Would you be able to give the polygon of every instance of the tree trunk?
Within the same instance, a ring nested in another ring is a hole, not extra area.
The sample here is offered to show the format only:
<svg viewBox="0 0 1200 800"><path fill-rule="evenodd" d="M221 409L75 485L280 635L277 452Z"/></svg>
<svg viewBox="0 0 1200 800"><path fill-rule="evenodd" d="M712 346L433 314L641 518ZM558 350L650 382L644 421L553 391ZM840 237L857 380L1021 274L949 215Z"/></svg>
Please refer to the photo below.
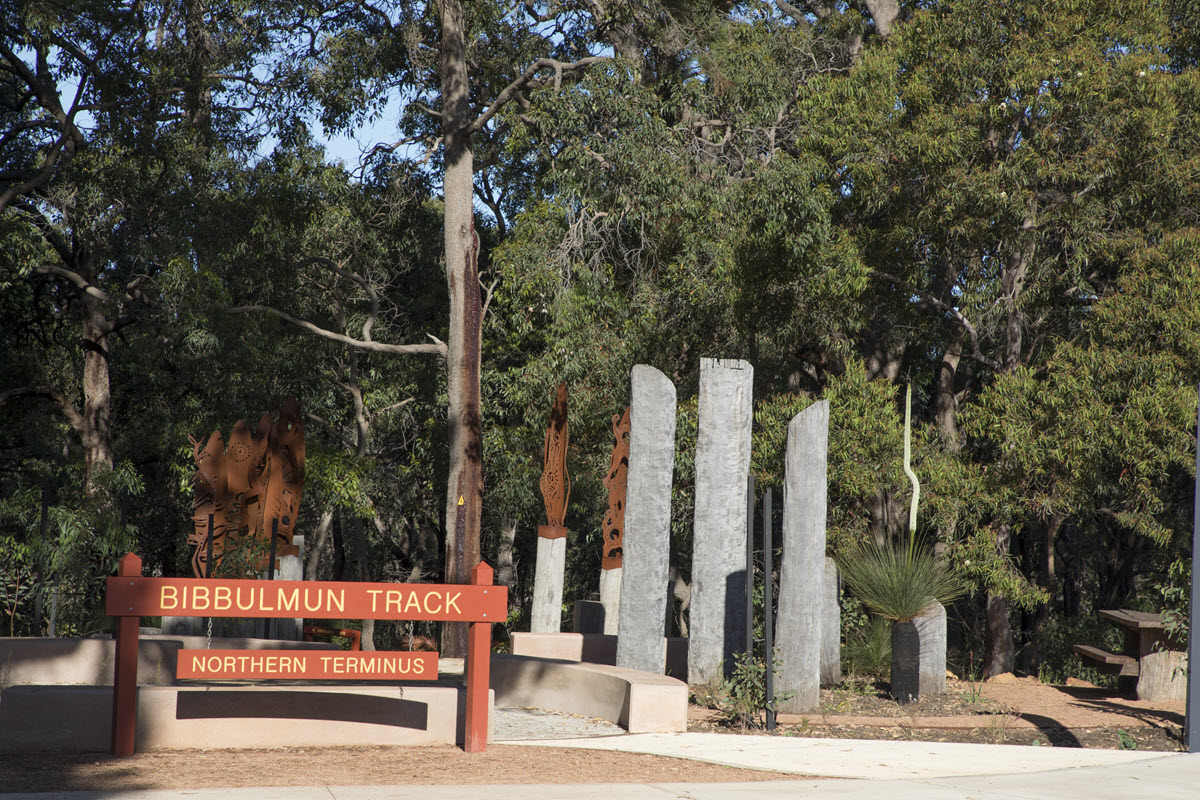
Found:
<svg viewBox="0 0 1200 800"><path fill-rule="evenodd" d="M332 575L331 580L336 581L344 581L345 555L345 546L343 534L341 514L336 514L334 518L332 527L333 545L334 552L333 556Z"/></svg>
<svg viewBox="0 0 1200 800"><path fill-rule="evenodd" d="M368 562L368 547L363 518L356 516L351 523L354 551L355 579L361 582L367 582L371 579ZM372 651L376 649L374 639L374 619L364 619L361 621L362 627L361 648L365 651Z"/></svg>
<svg viewBox="0 0 1200 800"><path fill-rule="evenodd" d="M109 356L106 343L107 321L101 308L101 300L84 293L79 293L83 309L83 324L82 337L84 353L83 388L83 425L81 433L84 456L87 495L92 495L96 489L95 476L98 469L112 469L114 463L111 435L111 390Z"/></svg>
<svg viewBox="0 0 1200 800"><path fill-rule="evenodd" d="M480 559L480 530L482 483L482 455L480 393L481 312L478 273L478 241L473 222L473 157L469 127L472 120L462 0L437 0L442 34L440 65L443 123L444 173L443 178L445 265L449 296L449 332L447 345L449 466L447 494L445 578L447 583L469 583L471 571ZM442 653L448 657L463 657L466 653L466 623L447 623L443 628Z"/></svg>
<svg viewBox="0 0 1200 800"><path fill-rule="evenodd" d="M1038 583L1048 594L1048 600L1037 609L1031 634L1031 642L1033 650L1031 661L1032 667L1031 673L1037 671L1044 661L1042 646L1044 630L1049 621L1055 598L1057 583L1055 572L1055 550L1057 537L1064 520L1064 515L1054 514L1044 521L1043 534L1038 553Z"/></svg>
<svg viewBox="0 0 1200 800"><path fill-rule="evenodd" d="M943 436L945 449L949 452L958 452L962 447L956 421L957 410L956 385L957 370L961 360L963 339L966 331L960 326L955 325L951 333L951 337L938 367L936 386L936 423Z"/></svg>
<svg viewBox="0 0 1200 800"><path fill-rule="evenodd" d="M317 580L320 557L325 545L333 518L333 507L327 507L323 512L317 526L313 544L307 548L304 579L310 581Z"/></svg>
<svg viewBox="0 0 1200 800"><path fill-rule="evenodd" d="M506 512L502 515L500 537L495 575L495 583L512 589L515 582L516 574L513 555L517 526L516 518Z"/></svg>
<svg viewBox="0 0 1200 800"><path fill-rule="evenodd" d="M1014 666L1014 642L1008 615L1007 601L1000 595L988 592L986 604L985 639L985 661L983 675L985 680L1000 674L1012 671ZM1007 525L1001 525L998 531L996 539L998 551L1003 558L1008 555L1011 533Z"/></svg>

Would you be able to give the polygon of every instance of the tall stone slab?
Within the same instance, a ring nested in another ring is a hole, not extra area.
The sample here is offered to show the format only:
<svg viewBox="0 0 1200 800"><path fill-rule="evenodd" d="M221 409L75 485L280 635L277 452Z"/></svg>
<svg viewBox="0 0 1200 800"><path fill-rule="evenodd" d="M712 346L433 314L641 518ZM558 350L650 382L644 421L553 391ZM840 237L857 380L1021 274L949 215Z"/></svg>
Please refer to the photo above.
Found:
<svg viewBox="0 0 1200 800"><path fill-rule="evenodd" d="M734 653L745 649L747 557L746 483L749 473L751 452L753 368L747 361L735 360L701 359L698 404L698 434L695 461L695 498L688 654L690 684L697 684L732 675Z"/></svg>
<svg viewBox="0 0 1200 800"><path fill-rule="evenodd" d="M823 597L825 593L825 571L829 403L824 400L815 403L789 422L785 464L785 491L783 515L783 557L781 566L779 611L776 632L780 662L780 674L777 687L779 693L792 692L791 698L779 704L778 711L786 713L807 713L818 708L821 671Z"/></svg>
<svg viewBox="0 0 1200 800"><path fill-rule="evenodd" d="M919 641L919 698L930 697L944 693L946 689L947 638L947 615L945 607L938 603L914 619Z"/></svg>
<svg viewBox="0 0 1200 800"><path fill-rule="evenodd" d="M822 629L820 680L821 686L832 686L841 683L840 646L840 638L841 634L838 571L836 565L832 558L826 557L824 564L823 600L822 613Z"/></svg>
<svg viewBox="0 0 1200 800"><path fill-rule="evenodd" d="M647 365L636 365L631 372L630 445L625 517L617 655L618 666L662 674L664 670L664 640L668 608L668 580L672 481L676 416L676 393L674 385L663 373Z"/></svg>

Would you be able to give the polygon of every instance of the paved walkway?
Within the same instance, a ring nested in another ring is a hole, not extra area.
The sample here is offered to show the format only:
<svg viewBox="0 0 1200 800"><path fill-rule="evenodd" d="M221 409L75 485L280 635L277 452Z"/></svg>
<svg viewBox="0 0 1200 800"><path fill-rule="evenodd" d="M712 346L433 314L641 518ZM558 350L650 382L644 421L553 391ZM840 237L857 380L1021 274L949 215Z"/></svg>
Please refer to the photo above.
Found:
<svg viewBox="0 0 1200 800"><path fill-rule="evenodd" d="M887 800L1131 800L1148 797L1158 800L1194 800L1200 793L1200 755L970 744L807 739L790 737L687 733L608 736L582 739L530 741L526 744L612 749L680 757L730 765L829 777L757 783L337 787L331 786L170 791L76 792L0 795L0 800L432 800L626 800L781 800L788 798Z"/></svg>

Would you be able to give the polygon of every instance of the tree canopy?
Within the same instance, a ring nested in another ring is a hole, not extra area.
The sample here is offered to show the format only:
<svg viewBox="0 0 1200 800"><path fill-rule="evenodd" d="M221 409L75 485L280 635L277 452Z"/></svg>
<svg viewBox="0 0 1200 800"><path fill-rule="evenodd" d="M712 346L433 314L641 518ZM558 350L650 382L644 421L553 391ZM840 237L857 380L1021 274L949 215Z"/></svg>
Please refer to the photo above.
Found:
<svg viewBox="0 0 1200 800"><path fill-rule="evenodd" d="M309 482L299 528L309 542L308 576L368 580L458 580L482 556L511 588L517 629L531 597L541 444L557 383L571 390L569 604L597 588L613 417L626 407L631 366L650 363L673 379L680 395L672 560L677 588L689 583L699 358L747 358L755 367L754 473L759 487L781 483L786 421L818 398L830 400L830 549L889 544L906 532L908 487L899 463L904 386L914 387L913 460L925 493L919 533L973 588L952 611L965 647L986 630L987 671L1079 672L1065 642L1094 609L1170 602L1188 561L1199 366L1200 89L1193 4L968 0L641 0L317 1L193 0L25 0L0 11L0 579L11 633L89 632L104 625L96 587L123 549L137 548L149 570L183 574L191 488L189 438L259 415L285 396L299 397L309 430ZM326 136L386 131L357 163L343 164L325 151ZM390 647L407 631L382 622L363 642Z"/></svg>

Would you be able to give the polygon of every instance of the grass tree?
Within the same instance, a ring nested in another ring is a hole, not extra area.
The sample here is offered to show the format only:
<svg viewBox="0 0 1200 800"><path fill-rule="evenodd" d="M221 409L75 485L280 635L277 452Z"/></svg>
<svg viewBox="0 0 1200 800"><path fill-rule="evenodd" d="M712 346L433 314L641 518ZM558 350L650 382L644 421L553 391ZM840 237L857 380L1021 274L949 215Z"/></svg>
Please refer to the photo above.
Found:
<svg viewBox="0 0 1200 800"><path fill-rule="evenodd" d="M898 542L879 543L869 540L843 555L839 564L845 583L868 609L892 621L891 693L898 702L906 703L919 698L920 646L914 619L939 603L945 603L960 596L966 588L963 581L944 560L937 557L931 548L917 542L916 521L921 486L910 464L911 434L911 384L906 395L904 443L904 470L913 486L907 537Z"/></svg>

